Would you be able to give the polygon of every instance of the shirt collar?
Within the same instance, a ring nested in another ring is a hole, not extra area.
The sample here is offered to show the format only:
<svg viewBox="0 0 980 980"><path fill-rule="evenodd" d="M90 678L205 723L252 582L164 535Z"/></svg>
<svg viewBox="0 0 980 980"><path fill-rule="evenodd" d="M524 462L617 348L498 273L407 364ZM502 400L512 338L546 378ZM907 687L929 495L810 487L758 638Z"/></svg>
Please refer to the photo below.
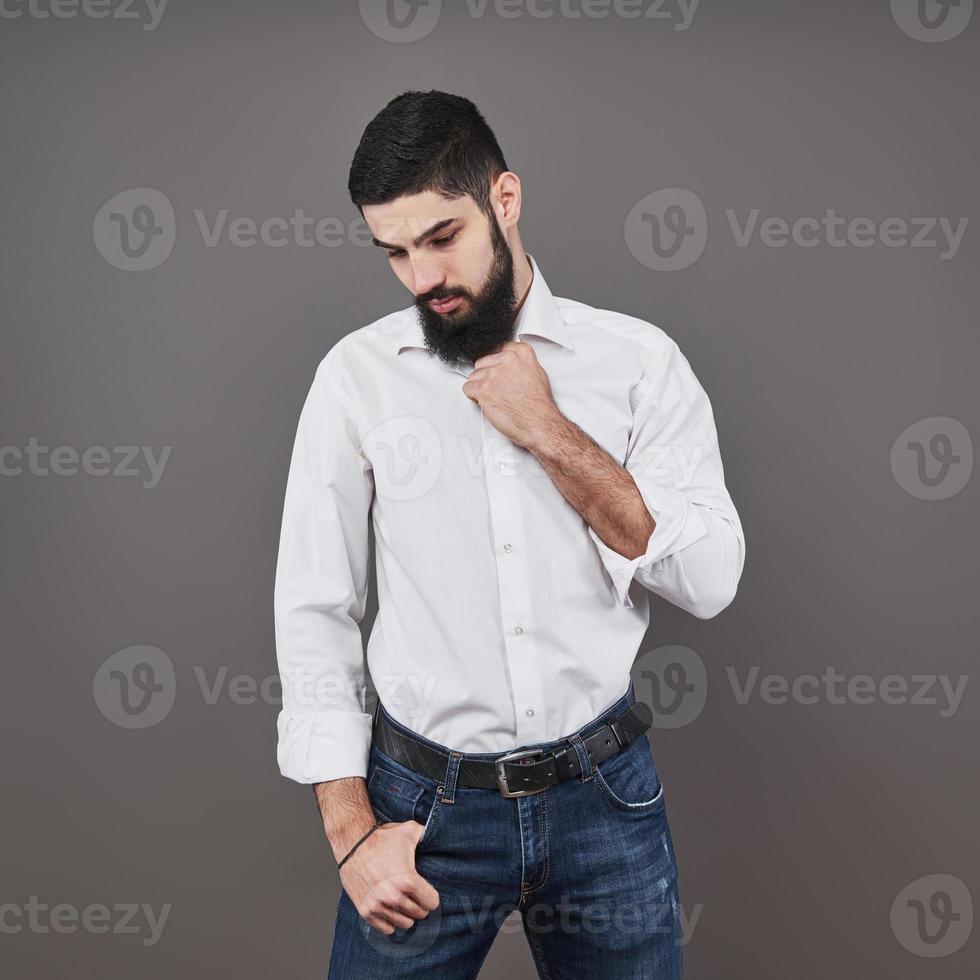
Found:
<svg viewBox="0 0 980 980"><path fill-rule="evenodd" d="M575 349L557 304L534 258L530 253L526 253L532 267L532 282L516 320L515 337L526 335L543 337L571 350ZM400 334L396 334L397 343L396 354L409 347L425 348L424 334L414 307L409 309L413 320Z"/></svg>

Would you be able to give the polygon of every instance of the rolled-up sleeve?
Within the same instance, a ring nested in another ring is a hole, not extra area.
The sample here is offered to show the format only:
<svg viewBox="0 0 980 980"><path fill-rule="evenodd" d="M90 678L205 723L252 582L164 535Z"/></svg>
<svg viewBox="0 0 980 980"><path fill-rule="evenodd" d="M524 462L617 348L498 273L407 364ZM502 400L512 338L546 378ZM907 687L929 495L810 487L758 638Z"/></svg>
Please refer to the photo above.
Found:
<svg viewBox="0 0 980 980"><path fill-rule="evenodd" d="M278 720L278 764L283 775L300 783L312 783L350 776L366 776L373 717L364 711L365 671L360 622L364 615L368 582L368 518L374 489L373 472L360 449L353 406L333 375L331 351L319 365L298 421L286 486L274 590L275 640L283 694Z"/></svg>
<svg viewBox="0 0 980 980"><path fill-rule="evenodd" d="M589 531L620 601L626 608L634 605L628 591L633 581L703 620L717 615L733 601L744 564L745 544L740 520L726 485L710 400L676 343L667 338L667 349L646 369L637 389L637 402L624 465L630 473L656 525L643 554L630 560L605 544L590 526Z"/></svg>

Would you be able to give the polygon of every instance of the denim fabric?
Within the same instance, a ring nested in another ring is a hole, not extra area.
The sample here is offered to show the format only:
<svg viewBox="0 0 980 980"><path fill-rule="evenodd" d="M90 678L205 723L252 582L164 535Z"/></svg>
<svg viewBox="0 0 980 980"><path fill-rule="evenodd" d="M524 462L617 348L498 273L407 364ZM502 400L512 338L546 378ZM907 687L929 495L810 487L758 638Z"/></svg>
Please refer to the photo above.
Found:
<svg viewBox="0 0 980 980"><path fill-rule="evenodd" d="M416 820L426 826L416 849L416 871L439 891L440 905L426 917L387 936L367 925L343 890L338 905L328 980L390 980L427 977L476 978L502 922L516 907L540 978L555 980L681 980L682 942L676 858L668 824L664 792L647 737L642 737L583 775L522 798L504 798L497 790L459 786L456 781L459 759L492 759L503 753L453 755L442 780L435 780L402 765L371 745L367 794L380 821ZM583 752L580 740L635 701L632 680L624 696L568 739L537 744L546 750L569 740ZM385 713L393 727L429 745L438 745L405 728Z"/></svg>

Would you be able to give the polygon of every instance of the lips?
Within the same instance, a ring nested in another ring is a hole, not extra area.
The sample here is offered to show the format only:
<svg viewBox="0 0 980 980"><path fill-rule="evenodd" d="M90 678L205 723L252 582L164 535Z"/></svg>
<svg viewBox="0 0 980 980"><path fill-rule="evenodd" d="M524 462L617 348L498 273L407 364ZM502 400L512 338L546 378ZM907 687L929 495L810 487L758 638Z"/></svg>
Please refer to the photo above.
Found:
<svg viewBox="0 0 980 980"><path fill-rule="evenodd" d="M448 312L455 308L462 302L462 297L458 296L454 296L447 299L441 300L433 300L428 303L429 308L440 314Z"/></svg>

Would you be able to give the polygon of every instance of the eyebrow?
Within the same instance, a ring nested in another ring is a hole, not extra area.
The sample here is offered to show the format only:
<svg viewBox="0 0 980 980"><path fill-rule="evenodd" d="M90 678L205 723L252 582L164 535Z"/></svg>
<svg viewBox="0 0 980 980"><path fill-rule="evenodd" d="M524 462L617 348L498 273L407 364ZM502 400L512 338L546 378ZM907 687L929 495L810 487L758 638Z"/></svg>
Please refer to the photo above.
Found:
<svg viewBox="0 0 980 980"><path fill-rule="evenodd" d="M459 219L456 217L451 217L438 222L425 231L418 235L413 241L413 245L418 248L426 241ZM401 246L385 243L372 235L372 241L374 245L388 249L396 249L401 248Z"/></svg>

